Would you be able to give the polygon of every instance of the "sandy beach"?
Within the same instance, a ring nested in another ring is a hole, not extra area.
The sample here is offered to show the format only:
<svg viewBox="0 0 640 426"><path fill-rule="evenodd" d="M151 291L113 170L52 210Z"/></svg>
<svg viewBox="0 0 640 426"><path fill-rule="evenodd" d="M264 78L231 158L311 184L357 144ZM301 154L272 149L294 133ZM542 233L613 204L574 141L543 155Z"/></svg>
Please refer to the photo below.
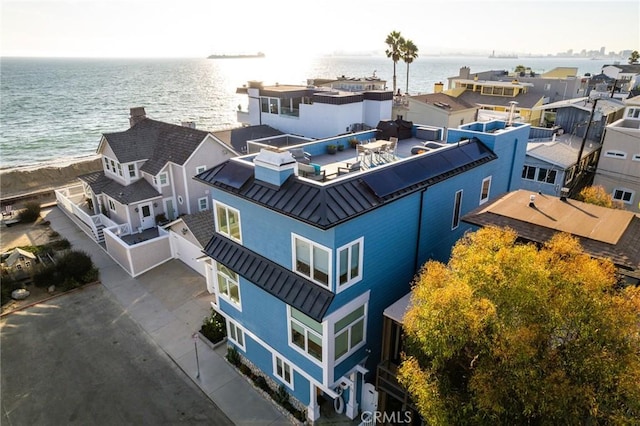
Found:
<svg viewBox="0 0 640 426"><path fill-rule="evenodd" d="M74 160L61 160L53 164L46 164L34 166L28 166L9 168L0 170L0 199L4 200L8 198L56 189L77 182L77 177L80 175L97 171L102 169L100 158L96 156L85 157Z"/></svg>

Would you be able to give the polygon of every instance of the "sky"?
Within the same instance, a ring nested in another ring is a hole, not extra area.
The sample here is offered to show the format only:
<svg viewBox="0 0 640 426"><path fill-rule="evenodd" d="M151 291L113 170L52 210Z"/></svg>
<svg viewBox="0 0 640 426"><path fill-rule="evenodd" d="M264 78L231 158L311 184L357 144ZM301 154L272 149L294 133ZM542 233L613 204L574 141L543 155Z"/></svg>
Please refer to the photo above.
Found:
<svg viewBox="0 0 640 426"><path fill-rule="evenodd" d="M640 50L640 0L597 1L513 0L500 1L484 0L469 1L457 0L175 0L0 0L0 56L69 57L205 57L210 54L263 52L270 56L296 57L338 53L369 53L384 54L386 36L392 31L398 31L418 46L420 56L459 53L540 54L599 49L604 46L607 51Z"/></svg>

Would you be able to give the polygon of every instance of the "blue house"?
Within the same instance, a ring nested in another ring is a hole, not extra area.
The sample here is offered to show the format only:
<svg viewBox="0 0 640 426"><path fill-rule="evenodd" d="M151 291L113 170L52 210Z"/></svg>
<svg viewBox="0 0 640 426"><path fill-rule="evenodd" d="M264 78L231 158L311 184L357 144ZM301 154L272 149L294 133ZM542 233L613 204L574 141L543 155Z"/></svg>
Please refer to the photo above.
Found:
<svg viewBox="0 0 640 426"><path fill-rule="evenodd" d="M518 187L526 151L530 125L518 123L508 127L502 121L484 123L473 123L448 131L448 141L428 142L413 137L391 143L375 140L375 131L356 133L289 147L263 149L258 153L232 159L197 175L195 179L211 186L214 211L215 234L206 247L208 289L217 296L214 308L226 318L230 344L275 384L284 384L299 406L306 409L309 420L316 421L326 406L354 420L360 411L376 409L370 397L380 356L383 310L410 290L410 283L426 259L447 260L452 246L469 228L460 218L487 201ZM307 178L288 149L303 148L322 179ZM326 154L328 145L342 145L346 148L334 155ZM425 147L414 156L409 153L417 146Z"/></svg>

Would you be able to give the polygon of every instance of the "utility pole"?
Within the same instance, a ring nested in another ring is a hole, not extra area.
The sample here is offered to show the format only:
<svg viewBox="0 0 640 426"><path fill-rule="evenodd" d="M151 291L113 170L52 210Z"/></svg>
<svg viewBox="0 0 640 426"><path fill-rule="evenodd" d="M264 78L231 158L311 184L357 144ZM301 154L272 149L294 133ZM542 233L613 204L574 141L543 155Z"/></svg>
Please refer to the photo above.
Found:
<svg viewBox="0 0 640 426"><path fill-rule="evenodd" d="M583 172L581 164L581 159L591 125L594 116L597 103L600 98L593 99L593 104L588 121L584 136L583 136L580 147L577 160L577 171L578 175L575 180L574 187L578 183L579 179L578 179Z"/></svg>

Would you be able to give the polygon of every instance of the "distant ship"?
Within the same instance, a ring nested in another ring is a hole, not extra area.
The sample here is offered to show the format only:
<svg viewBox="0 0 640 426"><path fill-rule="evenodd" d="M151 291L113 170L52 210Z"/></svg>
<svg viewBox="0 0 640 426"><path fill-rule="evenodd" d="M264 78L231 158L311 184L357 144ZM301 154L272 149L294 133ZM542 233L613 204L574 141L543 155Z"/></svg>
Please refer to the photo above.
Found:
<svg viewBox="0 0 640 426"><path fill-rule="evenodd" d="M506 55L495 55L495 51L492 51L492 54L488 56L490 57L488 58L507 59L518 59L518 56L514 54Z"/></svg>
<svg viewBox="0 0 640 426"><path fill-rule="evenodd" d="M225 54L215 54L208 56L208 59L228 59L249 58L261 58L266 56L263 52L259 52L255 54L233 54L229 55Z"/></svg>

